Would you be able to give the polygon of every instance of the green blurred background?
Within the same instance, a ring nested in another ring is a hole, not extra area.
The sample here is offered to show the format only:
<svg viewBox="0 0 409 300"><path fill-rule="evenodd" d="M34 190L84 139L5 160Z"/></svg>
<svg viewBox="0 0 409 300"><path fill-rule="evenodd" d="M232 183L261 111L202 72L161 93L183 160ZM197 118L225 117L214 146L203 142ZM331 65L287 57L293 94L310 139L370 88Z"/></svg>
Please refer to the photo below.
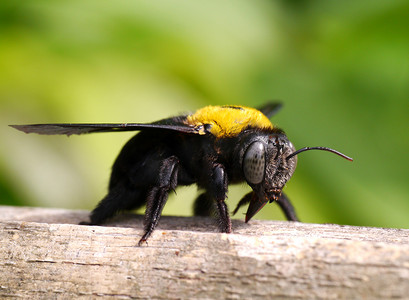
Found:
<svg viewBox="0 0 409 300"><path fill-rule="evenodd" d="M405 0L317 1L290 0L274 1L190 1L3 1L0 5L0 204L92 209L105 194L111 166L117 154L133 133L112 133L73 137L28 135L9 128L7 124L62 122L148 122L196 109L209 104L234 104L257 106L270 99L280 99L286 105L272 121L284 129L296 148L307 146L329 146L355 158L353 164L325 152L308 152L300 155L297 171L285 189L303 221L310 222L409 228L409 2ZM178 194L171 197L163 213L170 215L191 215L191 205L197 191L193 186L178 189ZM267 219L284 219L277 205L268 205L256 217ZM244 185L230 188L228 203L231 209L249 188ZM243 208L236 217L242 218Z"/></svg>

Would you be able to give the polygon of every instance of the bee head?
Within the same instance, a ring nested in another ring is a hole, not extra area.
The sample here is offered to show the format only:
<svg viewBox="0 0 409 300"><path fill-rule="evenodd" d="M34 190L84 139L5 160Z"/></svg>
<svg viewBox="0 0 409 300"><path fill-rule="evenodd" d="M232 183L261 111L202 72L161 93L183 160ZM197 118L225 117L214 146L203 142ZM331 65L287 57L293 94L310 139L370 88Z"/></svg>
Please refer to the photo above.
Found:
<svg viewBox="0 0 409 300"><path fill-rule="evenodd" d="M262 135L260 139L256 139L249 143L249 144L244 152L242 166L244 176L247 182L259 196L260 200L271 201L278 200L282 189L293 174L295 170L298 158L294 156L290 159L285 159L291 154L295 152L294 147L284 133L277 133L266 137Z"/></svg>
<svg viewBox="0 0 409 300"><path fill-rule="evenodd" d="M323 147L308 147L297 150L282 131L266 136L264 135L259 135L251 140L244 146L242 160L242 168L245 180L252 188L254 192L246 215L246 222L252 218L263 206L269 202L278 201L285 185L291 178L296 168L297 162L297 154L309 150L322 150L329 151L349 160L353 160L339 152L329 148Z"/></svg>

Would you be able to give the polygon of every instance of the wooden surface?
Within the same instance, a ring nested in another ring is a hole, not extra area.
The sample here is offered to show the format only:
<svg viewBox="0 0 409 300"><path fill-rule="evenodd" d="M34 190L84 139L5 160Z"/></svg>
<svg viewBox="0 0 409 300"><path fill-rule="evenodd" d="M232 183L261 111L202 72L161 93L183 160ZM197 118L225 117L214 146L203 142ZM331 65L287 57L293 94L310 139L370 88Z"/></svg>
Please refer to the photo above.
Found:
<svg viewBox="0 0 409 300"><path fill-rule="evenodd" d="M221 234L216 232L212 219L195 217L190 218L162 217L158 228L153 234L147 246L136 247L141 234L142 216L122 215L105 226L80 226L76 224L87 219L88 212L56 209L0 207L0 298L61 299L111 299L269 299L273 298L308 299L409 299L409 230L295 223L254 220L247 224L240 220L233 220L233 234Z"/></svg>

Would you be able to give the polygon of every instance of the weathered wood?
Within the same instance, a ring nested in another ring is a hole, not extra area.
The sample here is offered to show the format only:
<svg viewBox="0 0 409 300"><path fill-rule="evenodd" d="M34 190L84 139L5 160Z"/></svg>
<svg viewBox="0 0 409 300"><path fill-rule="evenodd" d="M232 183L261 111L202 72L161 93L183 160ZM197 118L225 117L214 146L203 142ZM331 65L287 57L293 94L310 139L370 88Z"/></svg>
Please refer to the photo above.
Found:
<svg viewBox="0 0 409 300"><path fill-rule="evenodd" d="M265 221L253 221L248 225L239 220L233 222L234 234L221 234L216 232L214 222L207 218L162 217L159 226L150 239L148 246L136 247L141 234L142 217L134 215L120 216L105 226L76 226L79 221L87 220L87 212L55 209L0 207L0 297L13 297L53 299L58 298L104 298L207 299L268 299L272 298L307 299L409 299L409 229L391 229Z"/></svg>

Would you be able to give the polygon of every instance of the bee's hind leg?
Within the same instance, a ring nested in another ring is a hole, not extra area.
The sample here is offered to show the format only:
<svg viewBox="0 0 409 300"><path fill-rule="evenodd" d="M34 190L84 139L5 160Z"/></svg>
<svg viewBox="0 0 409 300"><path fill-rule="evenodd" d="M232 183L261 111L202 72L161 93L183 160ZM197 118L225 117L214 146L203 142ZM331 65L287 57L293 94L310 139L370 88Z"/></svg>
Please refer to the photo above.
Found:
<svg viewBox="0 0 409 300"><path fill-rule="evenodd" d="M99 225L119 212L125 210L127 210L141 207L144 203L145 191L120 182L110 189L108 193L99 203L95 209L91 212L90 217L90 222L80 222L79 225Z"/></svg>

